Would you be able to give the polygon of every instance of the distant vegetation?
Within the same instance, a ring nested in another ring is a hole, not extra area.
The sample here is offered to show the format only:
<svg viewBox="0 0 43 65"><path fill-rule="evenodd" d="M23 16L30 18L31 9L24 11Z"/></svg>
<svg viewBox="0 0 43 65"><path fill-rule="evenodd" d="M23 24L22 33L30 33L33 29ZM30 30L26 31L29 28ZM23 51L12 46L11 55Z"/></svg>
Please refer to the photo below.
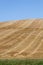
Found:
<svg viewBox="0 0 43 65"><path fill-rule="evenodd" d="M28 60L30 59L25 60L21 60L15 59L16 60L12 59L14 60L0 60L0 65L43 65L43 59L41 60L42 59L38 60L40 59L35 60L37 59L32 59Z"/></svg>

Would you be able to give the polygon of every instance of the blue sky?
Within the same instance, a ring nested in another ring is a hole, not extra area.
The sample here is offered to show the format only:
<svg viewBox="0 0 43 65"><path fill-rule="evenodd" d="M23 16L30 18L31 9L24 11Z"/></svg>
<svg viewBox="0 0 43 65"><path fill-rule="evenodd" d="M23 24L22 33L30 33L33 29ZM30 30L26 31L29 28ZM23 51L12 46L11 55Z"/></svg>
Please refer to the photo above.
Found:
<svg viewBox="0 0 43 65"><path fill-rule="evenodd" d="M22 19L35 18L43 18L43 0L0 0L0 23L2 21L15 20L21 20L19 19L23 20Z"/></svg>

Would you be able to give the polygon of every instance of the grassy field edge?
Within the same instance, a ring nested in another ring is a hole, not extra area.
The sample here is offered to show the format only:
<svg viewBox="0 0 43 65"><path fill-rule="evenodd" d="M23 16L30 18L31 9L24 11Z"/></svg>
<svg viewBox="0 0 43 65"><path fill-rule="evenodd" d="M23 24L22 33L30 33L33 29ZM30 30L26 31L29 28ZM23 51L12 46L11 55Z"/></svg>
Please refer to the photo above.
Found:
<svg viewBox="0 0 43 65"><path fill-rule="evenodd" d="M1 59L0 60L0 65L43 65L43 59L11 59L7 60L9 59L3 59L5 60Z"/></svg>

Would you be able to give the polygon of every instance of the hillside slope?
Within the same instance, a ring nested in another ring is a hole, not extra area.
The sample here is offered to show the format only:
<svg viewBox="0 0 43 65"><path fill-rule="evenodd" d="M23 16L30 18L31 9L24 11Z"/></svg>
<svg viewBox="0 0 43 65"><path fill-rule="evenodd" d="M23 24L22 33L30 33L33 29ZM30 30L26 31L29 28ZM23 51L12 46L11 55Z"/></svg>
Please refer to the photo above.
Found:
<svg viewBox="0 0 43 65"><path fill-rule="evenodd" d="M0 59L3 58L43 58L43 19L33 19L29 20L21 20L14 22L16 21L4 22L0 22Z"/></svg>

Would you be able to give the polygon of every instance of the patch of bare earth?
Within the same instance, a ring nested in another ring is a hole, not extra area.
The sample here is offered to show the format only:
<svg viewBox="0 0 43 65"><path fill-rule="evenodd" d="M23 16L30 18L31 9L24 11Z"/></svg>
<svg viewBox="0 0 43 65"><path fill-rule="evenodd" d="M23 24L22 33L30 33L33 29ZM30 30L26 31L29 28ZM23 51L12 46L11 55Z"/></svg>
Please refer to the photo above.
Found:
<svg viewBox="0 0 43 65"><path fill-rule="evenodd" d="M0 59L3 58L7 58L5 59L9 58L7 59L14 58L21 58L19 59L24 58L33 58L34 60L34 58L38 59L39 58L43 58L43 19L32 19L30 20L21 20L14 22L16 21L6 22L0 22Z"/></svg>

